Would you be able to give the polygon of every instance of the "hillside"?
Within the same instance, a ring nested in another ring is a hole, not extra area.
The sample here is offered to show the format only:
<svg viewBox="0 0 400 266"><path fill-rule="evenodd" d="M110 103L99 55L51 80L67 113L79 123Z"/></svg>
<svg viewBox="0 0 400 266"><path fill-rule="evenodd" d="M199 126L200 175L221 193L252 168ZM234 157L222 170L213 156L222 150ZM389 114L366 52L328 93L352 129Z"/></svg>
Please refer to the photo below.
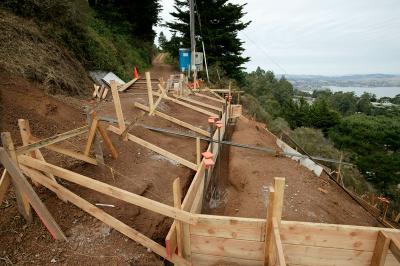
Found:
<svg viewBox="0 0 400 266"><path fill-rule="evenodd" d="M118 21L108 19L107 13L100 8L90 8L87 1L80 0L74 1L24 1L24 5L16 4L12 1L5 1L0 4L0 56L0 70L44 84L48 93L61 93L73 95L88 94L92 86L87 74L88 70L97 70L112 71L125 80L130 80L134 66L142 70L150 67L153 46L151 42L140 36L133 36L131 29L131 25L122 15ZM106 12L117 12L114 8Z"/></svg>

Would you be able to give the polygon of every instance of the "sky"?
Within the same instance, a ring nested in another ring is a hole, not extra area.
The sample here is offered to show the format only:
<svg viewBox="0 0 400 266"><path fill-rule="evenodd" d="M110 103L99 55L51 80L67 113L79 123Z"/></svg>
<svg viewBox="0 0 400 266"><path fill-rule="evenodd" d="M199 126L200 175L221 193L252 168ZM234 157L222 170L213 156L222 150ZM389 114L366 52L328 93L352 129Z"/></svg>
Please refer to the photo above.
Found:
<svg viewBox="0 0 400 266"><path fill-rule="evenodd" d="M231 3L246 4L244 21L253 21L245 30L239 33L240 39L244 41L245 55L250 57L250 61L244 65L248 71L254 70L259 66L264 69L273 71L280 74L305 74L328 75L366 74L373 73L400 74L400 0L273 0L230 0ZM159 0L163 7L160 17L164 20L171 22L172 18L169 13L173 10L173 0ZM157 27L156 32L164 31L165 35L170 36L167 28Z"/></svg>

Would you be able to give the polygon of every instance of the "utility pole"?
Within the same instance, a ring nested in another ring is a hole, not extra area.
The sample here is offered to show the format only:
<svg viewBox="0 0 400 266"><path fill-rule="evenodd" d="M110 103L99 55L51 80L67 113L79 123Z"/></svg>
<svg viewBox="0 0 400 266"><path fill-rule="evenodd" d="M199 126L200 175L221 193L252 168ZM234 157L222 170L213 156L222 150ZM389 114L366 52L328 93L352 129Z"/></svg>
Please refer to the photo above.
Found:
<svg viewBox="0 0 400 266"><path fill-rule="evenodd" d="M197 71L195 63L196 44L195 39L195 23L194 4L194 0L189 0L190 12L190 27L191 47L191 68L193 72L193 81L195 85L196 83L197 75Z"/></svg>

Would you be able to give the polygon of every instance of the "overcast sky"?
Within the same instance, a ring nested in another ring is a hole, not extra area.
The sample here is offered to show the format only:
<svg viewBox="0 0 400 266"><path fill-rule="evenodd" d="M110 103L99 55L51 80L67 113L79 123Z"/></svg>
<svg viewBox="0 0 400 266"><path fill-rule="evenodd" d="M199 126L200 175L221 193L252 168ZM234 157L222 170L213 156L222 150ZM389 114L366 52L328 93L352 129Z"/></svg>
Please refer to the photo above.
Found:
<svg viewBox="0 0 400 266"><path fill-rule="evenodd" d="M275 0L230 0L234 3L247 3L245 10L248 14L244 17L245 21L252 21L249 27L240 33L240 38L244 41L245 55L250 57L251 61L244 66L250 71L259 66L265 69L270 69L277 73L296 74L314 74L331 75L381 73L400 74L400 0ZM169 13L173 8L173 0L160 0L163 7L161 18L168 21L172 19ZM161 29L169 37L168 29L157 28L158 33Z"/></svg>

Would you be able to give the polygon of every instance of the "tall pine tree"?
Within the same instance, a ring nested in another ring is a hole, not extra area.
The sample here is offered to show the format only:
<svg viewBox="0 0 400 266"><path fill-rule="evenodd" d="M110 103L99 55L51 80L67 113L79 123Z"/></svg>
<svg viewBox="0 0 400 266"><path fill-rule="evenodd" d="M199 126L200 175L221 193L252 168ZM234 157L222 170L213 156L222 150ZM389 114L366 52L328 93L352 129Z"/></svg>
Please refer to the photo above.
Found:
<svg viewBox="0 0 400 266"><path fill-rule="evenodd" d="M228 2L228 0L196 0L195 8L196 14L196 42L197 50L201 52L201 40L203 40L205 45L208 64L213 65L217 64L230 78L241 79L242 65L247 62L250 58L242 56L244 50L242 46L243 42L238 37L238 32L246 28L251 23L242 21L244 14L244 5L233 4ZM188 0L175 0L175 11L170 14L174 17L174 21L167 22L167 26L175 33L169 44L168 49L171 54L177 56L179 48L190 48L190 31L189 22L190 20Z"/></svg>

